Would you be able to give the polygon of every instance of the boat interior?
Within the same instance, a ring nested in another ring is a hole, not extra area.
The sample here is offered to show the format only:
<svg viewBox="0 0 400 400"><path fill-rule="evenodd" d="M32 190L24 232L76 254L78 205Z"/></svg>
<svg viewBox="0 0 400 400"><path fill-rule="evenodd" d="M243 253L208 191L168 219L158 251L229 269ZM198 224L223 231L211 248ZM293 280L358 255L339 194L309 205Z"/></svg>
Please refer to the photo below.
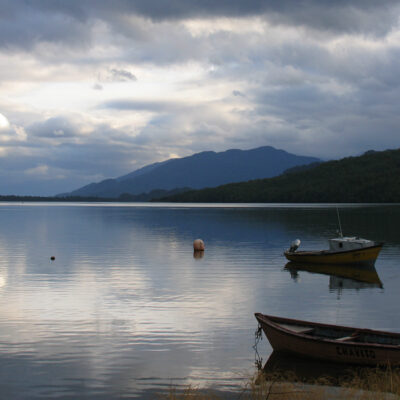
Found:
<svg viewBox="0 0 400 400"><path fill-rule="evenodd" d="M387 345L393 345L400 346L400 335L390 335L375 333L363 330L340 328L334 328L319 326L303 325L296 325L280 323L278 324L286 329L309 336L318 337L318 338L335 340L339 342L348 342L369 343Z"/></svg>

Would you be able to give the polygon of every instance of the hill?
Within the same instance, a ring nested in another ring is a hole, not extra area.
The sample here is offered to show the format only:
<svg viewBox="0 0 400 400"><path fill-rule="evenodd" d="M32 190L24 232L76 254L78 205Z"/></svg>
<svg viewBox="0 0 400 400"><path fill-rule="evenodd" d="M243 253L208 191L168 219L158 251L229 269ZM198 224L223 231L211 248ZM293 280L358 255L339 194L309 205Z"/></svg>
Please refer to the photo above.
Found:
<svg viewBox="0 0 400 400"><path fill-rule="evenodd" d="M254 180L195 191L191 191L161 199L161 201L184 202L246 202L253 203L286 202L304 203L313 202L345 202L364 203L400 202L400 150L388 150L380 152L368 152L358 157L350 157L335 161L326 162L305 170L299 169L293 169L280 176L268 179Z"/></svg>
<svg viewBox="0 0 400 400"><path fill-rule="evenodd" d="M318 158L299 156L268 146L248 150L230 150L218 153L210 151L198 153L188 157L167 160L163 162L148 165L138 170L115 179L108 179L98 183L92 183L69 193L60 194L59 196L82 196L87 197L91 196L107 198L117 198L122 194L136 195L150 192L154 190L170 190L189 187L195 189L207 187L213 187L223 184L277 176L287 169L297 166L308 164L319 161Z"/></svg>

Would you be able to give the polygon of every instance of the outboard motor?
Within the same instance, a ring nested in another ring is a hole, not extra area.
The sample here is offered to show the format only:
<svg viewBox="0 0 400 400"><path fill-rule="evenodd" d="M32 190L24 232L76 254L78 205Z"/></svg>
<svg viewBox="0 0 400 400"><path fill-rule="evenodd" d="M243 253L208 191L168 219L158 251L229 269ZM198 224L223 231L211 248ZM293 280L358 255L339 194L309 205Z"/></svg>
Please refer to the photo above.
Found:
<svg viewBox="0 0 400 400"><path fill-rule="evenodd" d="M298 248L300 246L301 242L299 239L294 240L291 244L291 247L289 248L289 252L295 252Z"/></svg>

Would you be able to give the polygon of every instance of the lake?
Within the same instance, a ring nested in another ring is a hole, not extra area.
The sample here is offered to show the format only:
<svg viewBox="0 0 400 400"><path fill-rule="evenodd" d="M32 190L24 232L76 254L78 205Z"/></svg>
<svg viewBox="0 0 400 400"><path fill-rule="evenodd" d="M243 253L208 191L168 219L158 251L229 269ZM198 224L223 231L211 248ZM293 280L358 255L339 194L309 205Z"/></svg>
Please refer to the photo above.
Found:
<svg viewBox="0 0 400 400"><path fill-rule="evenodd" d="M255 371L254 335L257 325L253 312L258 312L300 319L400 332L399 304L400 296L400 205L340 205L339 210L344 234L386 242L376 263L377 280L285 268L286 261L282 254L295 238L302 239L301 249L322 249L327 247L327 239L337 235L338 223L335 205L180 205L156 204L0 203L0 398L14 399L67 398L92 399L143 398L170 388L190 385L227 391L237 391ZM192 244L197 237L204 240L206 249L202 257L194 256ZM257 347L265 363L272 350L265 337Z"/></svg>

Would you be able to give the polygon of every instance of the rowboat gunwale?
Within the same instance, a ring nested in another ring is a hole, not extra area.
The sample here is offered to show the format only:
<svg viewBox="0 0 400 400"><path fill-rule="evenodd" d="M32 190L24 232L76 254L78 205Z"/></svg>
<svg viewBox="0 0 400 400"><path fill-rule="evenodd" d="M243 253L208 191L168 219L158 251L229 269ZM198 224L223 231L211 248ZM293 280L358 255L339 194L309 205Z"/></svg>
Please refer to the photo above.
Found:
<svg viewBox="0 0 400 400"><path fill-rule="evenodd" d="M262 327L264 324L284 333L291 336L300 337L307 340L317 342L324 342L336 345L338 344L350 347L351 346L366 348L387 349L400 351L400 345L359 342L351 340L340 342L336 339L326 338L318 336L312 336L305 334L307 333L296 332L279 325L279 323L283 323L295 325L300 325L314 327L326 328L336 330L342 330L352 332L356 331L361 334L369 334L376 335L399 338L400 340L400 333L391 332L368 329L369 328L359 328L314 322L273 316L260 313L255 313L255 317ZM274 320L279 322L274 322Z"/></svg>

